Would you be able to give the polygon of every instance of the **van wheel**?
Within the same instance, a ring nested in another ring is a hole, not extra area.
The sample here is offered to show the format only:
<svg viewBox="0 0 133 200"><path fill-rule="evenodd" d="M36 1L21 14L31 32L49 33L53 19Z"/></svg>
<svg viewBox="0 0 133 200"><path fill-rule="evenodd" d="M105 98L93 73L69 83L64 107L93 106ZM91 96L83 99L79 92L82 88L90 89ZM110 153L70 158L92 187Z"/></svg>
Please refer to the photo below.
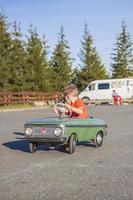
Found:
<svg viewBox="0 0 133 200"><path fill-rule="evenodd" d="M36 152L37 148L37 144L35 143L29 143L29 149L31 153L32 153Z"/></svg>
<svg viewBox="0 0 133 200"><path fill-rule="evenodd" d="M69 146L69 153L71 154L75 152L76 144L76 136L73 134L72 134L69 139L68 148Z"/></svg>
<svg viewBox="0 0 133 200"><path fill-rule="evenodd" d="M94 140L94 145L95 147L99 147L102 146L103 142L103 133L102 132L98 132L95 139Z"/></svg>
<svg viewBox="0 0 133 200"><path fill-rule="evenodd" d="M88 105L90 100L90 98L88 97L83 97L82 100L84 103L84 104Z"/></svg>

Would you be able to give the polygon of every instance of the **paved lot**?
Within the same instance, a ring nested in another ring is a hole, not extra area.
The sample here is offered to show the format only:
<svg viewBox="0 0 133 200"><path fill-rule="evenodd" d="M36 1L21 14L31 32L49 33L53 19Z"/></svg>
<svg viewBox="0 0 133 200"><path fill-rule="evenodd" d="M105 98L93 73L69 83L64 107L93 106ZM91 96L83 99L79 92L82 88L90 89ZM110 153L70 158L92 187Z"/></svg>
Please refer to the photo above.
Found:
<svg viewBox="0 0 133 200"><path fill-rule="evenodd" d="M133 105L130 106L117 107L109 106L103 106L89 107L90 116L91 115L105 119L108 125L108 135L105 139L102 148L97 148L81 145L77 146L75 153L71 155L57 150L50 150L46 147L40 146L39 150L34 154L28 153L28 145L25 141L16 139L16 137L20 137L23 130L23 125L26 120L33 118L52 116L52 111L48 109L44 110L13 112L0 113L0 191L0 200L62 200L66 199L73 200L133 200Z"/></svg>

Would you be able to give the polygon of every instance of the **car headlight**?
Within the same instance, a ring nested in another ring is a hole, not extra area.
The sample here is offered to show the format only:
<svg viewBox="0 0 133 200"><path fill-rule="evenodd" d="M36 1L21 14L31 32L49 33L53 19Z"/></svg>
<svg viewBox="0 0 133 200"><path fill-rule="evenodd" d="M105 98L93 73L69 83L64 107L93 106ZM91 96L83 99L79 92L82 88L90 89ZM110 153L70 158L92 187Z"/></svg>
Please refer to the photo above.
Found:
<svg viewBox="0 0 133 200"><path fill-rule="evenodd" d="M61 136L62 132L62 129L58 127L59 128L55 128L54 131L54 135L58 137Z"/></svg>
<svg viewBox="0 0 133 200"><path fill-rule="evenodd" d="M33 131L31 127L29 127L25 129L25 133L27 136L31 136L33 132Z"/></svg>

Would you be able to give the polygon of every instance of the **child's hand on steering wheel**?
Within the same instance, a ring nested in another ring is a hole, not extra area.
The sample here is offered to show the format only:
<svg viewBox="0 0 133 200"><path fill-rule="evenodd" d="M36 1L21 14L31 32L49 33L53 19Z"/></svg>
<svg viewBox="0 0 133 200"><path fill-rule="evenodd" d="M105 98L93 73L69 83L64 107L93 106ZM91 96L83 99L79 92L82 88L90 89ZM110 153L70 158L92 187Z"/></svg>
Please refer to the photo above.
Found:
<svg viewBox="0 0 133 200"><path fill-rule="evenodd" d="M68 109L68 104L58 103L54 106L54 112L58 115L62 117L70 117L72 113L71 114L71 110Z"/></svg>

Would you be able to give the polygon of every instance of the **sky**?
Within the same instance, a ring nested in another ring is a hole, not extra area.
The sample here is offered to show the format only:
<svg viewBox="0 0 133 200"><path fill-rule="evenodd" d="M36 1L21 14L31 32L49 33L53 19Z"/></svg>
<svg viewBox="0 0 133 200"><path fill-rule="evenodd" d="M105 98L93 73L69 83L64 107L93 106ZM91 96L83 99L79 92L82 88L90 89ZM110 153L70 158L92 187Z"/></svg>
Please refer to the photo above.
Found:
<svg viewBox="0 0 133 200"><path fill-rule="evenodd" d="M121 24L124 19L125 23L126 21L127 29L133 41L133 0L0 0L0 9L5 9L8 18L8 22L16 21L21 24L21 31L26 36L29 25L32 24L37 27L37 31L40 37L45 36L51 51L53 50L58 39L61 25L63 25L67 41L68 40L72 56L75 60L75 66L79 63L79 59L78 55L81 47L81 41L84 29L85 22L88 24L88 29L93 37L94 41L94 45L98 52L102 61L105 65L108 71L110 71L111 55L113 52L114 45L116 41L116 38L121 31Z"/></svg>

